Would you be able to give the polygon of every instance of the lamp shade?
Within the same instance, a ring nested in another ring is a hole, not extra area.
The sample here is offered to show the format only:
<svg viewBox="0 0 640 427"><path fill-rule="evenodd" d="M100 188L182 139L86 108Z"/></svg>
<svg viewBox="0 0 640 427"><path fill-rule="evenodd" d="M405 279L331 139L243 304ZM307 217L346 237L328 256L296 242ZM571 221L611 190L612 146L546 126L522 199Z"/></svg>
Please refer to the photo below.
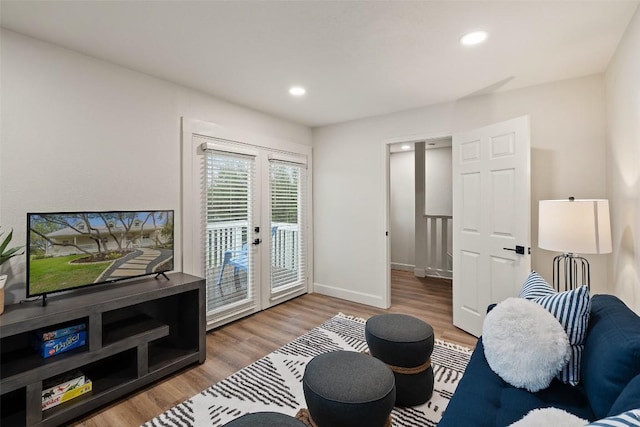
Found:
<svg viewBox="0 0 640 427"><path fill-rule="evenodd" d="M538 246L543 249L565 253L600 254L612 252L611 231L610 225L609 204L608 200L598 199L539 200L539 209Z"/></svg>

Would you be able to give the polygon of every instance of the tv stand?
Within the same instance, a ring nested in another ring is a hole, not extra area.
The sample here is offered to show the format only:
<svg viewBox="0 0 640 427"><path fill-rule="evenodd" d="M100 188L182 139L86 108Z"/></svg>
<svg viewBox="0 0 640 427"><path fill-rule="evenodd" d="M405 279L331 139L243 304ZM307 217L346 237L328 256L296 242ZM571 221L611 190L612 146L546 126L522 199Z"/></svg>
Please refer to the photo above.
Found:
<svg viewBox="0 0 640 427"><path fill-rule="evenodd" d="M157 281L151 276L136 280L49 297L47 306L14 304L7 306L0 320L0 425L55 426L64 424L194 363L203 363L206 357L205 334L205 280L182 273L170 273L165 281ZM68 323L86 323L87 345L44 359L30 348L30 340L33 332L39 329L51 330ZM88 393L44 411L40 408L44 380L80 369L92 382L93 390Z"/></svg>

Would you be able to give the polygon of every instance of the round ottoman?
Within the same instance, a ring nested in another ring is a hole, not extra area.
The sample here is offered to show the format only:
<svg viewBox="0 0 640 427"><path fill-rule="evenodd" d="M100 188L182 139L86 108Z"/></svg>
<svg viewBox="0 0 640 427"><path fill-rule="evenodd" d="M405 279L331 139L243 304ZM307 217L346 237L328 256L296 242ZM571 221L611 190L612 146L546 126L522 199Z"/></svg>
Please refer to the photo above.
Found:
<svg viewBox="0 0 640 427"><path fill-rule="evenodd" d="M400 314L383 314L374 316L367 320L365 327L365 335L371 355L386 363L394 373L397 391L395 405L400 406L417 406L427 401L432 397L434 382L434 375L430 360L434 345L434 335L433 328L425 322L412 316Z"/></svg>
<svg viewBox="0 0 640 427"><path fill-rule="evenodd" d="M224 425L224 427L254 427L258 426L267 427L307 427L304 423L294 418L284 414L273 412L258 412L254 413L246 414Z"/></svg>
<svg viewBox="0 0 640 427"><path fill-rule="evenodd" d="M395 390L394 375L384 363L366 354L346 351L336 351L315 356L307 365L303 377L303 389L310 417L313 423L319 427L351 427L356 426L379 427L391 425L390 416L395 400Z"/></svg>

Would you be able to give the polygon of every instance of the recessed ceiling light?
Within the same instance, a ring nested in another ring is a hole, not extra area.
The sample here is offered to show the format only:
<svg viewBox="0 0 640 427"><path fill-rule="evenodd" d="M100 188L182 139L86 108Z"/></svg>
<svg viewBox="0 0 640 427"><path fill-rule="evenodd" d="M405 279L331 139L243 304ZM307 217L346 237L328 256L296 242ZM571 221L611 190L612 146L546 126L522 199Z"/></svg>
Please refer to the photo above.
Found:
<svg viewBox="0 0 640 427"><path fill-rule="evenodd" d="M305 95L306 91L307 90L303 87L299 86L294 86L289 89L289 93L294 96L301 96Z"/></svg>
<svg viewBox="0 0 640 427"><path fill-rule="evenodd" d="M408 150L412 147L409 145L405 145L407 144L401 146L402 151L403 150Z"/></svg>
<svg viewBox="0 0 640 427"><path fill-rule="evenodd" d="M465 34L460 40L460 43L466 46L471 46L479 44L483 42L487 39L488 35L487 31L476 31Z"/></svg>

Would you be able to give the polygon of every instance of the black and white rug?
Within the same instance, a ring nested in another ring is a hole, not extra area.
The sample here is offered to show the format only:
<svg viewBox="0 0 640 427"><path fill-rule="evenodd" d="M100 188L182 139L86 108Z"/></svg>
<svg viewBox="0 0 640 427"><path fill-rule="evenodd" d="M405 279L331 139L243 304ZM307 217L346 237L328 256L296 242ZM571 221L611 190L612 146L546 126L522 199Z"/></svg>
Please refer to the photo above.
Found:
<svg viewBox="0 0 640 427"><path fill-rule="evenodd" d="M339 314L270 354L144 424L145 427L171 426L218 427L246 413L265 411L281 412L293 416L306 405L302 388L302 379L306 364L316 355L331 351L344 350L361 352L368 349L364 334L364 319ZM409 408L394 408L392 415L393 426L415 427L420 426L436 426L440 419L465 369L471 354L469 349L437 339L431 359L435 377L434 393L431 400L420 406Z"/></svg>

